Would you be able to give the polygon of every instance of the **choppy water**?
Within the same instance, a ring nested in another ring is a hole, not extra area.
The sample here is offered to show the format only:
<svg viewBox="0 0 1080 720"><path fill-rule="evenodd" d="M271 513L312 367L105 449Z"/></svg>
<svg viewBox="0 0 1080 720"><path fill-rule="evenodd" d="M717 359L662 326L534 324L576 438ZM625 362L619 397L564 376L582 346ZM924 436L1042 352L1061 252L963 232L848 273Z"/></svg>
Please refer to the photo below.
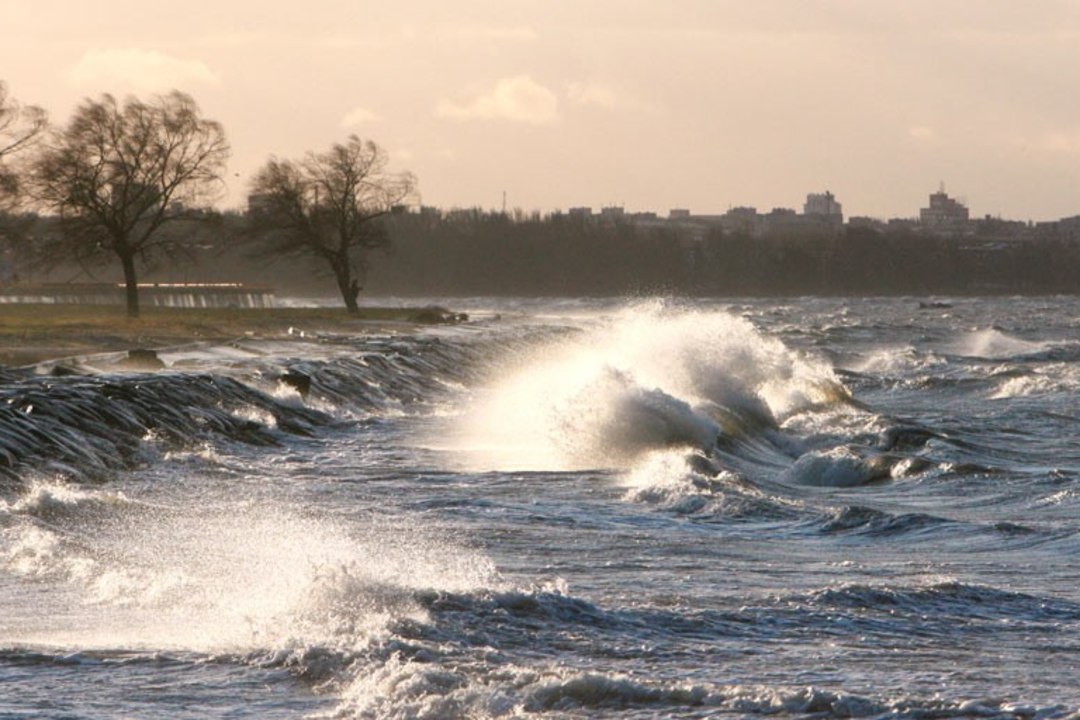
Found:
<svg viewBox="0 0 1080 720"><path fill-rule="evenodd" d="M168 369L155 374L117 373L107 357L86 359L73 376L0 369L0 718L160 718L809 717L1080 717L1080 402L1080 300L1048 299L955 299L929 307L914 299L722 303L458 302L476 321L428 333L373 337L309 337L286 344L255 341L164 354Z"/></svg>

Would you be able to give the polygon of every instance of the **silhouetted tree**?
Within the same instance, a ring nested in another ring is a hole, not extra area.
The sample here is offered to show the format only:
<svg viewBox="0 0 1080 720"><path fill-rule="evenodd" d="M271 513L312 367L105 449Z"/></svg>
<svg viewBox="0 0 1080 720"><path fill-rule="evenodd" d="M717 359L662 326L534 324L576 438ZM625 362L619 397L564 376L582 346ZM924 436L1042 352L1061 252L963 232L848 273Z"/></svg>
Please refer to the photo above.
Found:
<svg viewBox="0 0 1080 720"><path fill-rule="evenodd" d="M249 214L257 237L268 244L275 254L301 254L319 258L330 267L348 312L358 313L357 300L367 267L366 254L370 249L387 246L389 238L380 219L411 198L414 192L415 180L411 173L388 173L386 152L372 141L363 141L353 134L345 143L334 144L327 152L309 154L301 161L270 159L253 180L251 188L253 206Z"/></svg>
<svg viewBox="0 0 1080 720"><path fill-rule="evenodd" d="M125 279L128 316L136 318L139 314L136 259L146 261L156 250L174 254L182 244L183 235L162 233L161 228L168 223L190 217L184 208L208 201L221 191L221 178L230 150L221 124L203 118L193 98L175 90L146 102L131 97L121 105L109 94L97 100L86 99L75 111L68 125L45 143L33 162L33 196L42 206L60 216L62 229L57 246L50 248L55 258L83 262L110 253L120 259Z"/></svg>
<svg viewBox="0 0 1080 720"><path fill-rule="evenodd" d="M18 154L31 148L47 127L47 117L45 111L35 106L24 106L9 95L6 84L0 80L0 214L14 210L20 187L19 173L10 166L9 160Z"/></svg>

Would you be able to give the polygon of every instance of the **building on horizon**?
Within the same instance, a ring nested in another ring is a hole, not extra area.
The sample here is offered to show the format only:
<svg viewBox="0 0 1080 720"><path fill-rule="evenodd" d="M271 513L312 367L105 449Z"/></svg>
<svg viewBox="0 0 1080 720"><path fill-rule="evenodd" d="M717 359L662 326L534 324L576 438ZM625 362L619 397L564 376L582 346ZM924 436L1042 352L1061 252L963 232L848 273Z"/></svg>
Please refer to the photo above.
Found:
<svg viewBox="0 0 1080 720"><path fill-rule="evenodd" d="M721 217L719 221L724 233L730 235L761 236L761 220L756 208L745 206L731 208Z"/></svg>
<svg viewBox="0 0 1080 720"><path fill-rule="evenodd" d="M969 209L958 200L948 196L942 184L938 192L929 195L929 207L920 209L920 222L925 229L936 231L954 232L966 230L969 220Z"/></svg>
<svg viewBox="0 0 1080 720"><path fill-rule="evenodd" d="M807 217L825 221L827 224L838 227L843 225L843 214L841 205L829 190L822 193L808 193L802 214Z"/></svg>
<svg viewBox="0 0 1080 720"><path fill-rule="evenodd" d="M769 213L761 215L761 233L766 236L798 236L807 228L803 217L799 216L795 209L783 208L773 208Z"/></svg>
<svg viewBox="0 0 1080 720"><path fill-rule="evenodd" d="M614 221L623 219L626 215L624 207L620 206L603 206L600 211L600 217L605 220Z"/></svg>

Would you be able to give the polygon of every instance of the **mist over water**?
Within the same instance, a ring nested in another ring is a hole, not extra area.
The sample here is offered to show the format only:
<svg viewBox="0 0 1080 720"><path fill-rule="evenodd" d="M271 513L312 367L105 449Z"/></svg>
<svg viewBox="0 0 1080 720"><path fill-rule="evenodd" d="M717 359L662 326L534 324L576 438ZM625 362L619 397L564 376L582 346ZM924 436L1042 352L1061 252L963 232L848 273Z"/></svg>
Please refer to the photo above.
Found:
<svg viewBox="0 0 1080 720"><path fill-rule="evenodd" d="M62 377L11 371L0 396L0 717L318 717L373 718L536 717L1077 717L1080 644L1080 455L1073 440L1079 375L1074 299L957 300L928 310L913 299L722 302L476 301L455 304L478 319L466 326L388 336L309 336L292 344L244 340L231 348L164 353L165 372L121 375L93 357L81 361L88 374ZM306 396L280 380L289 373L311 380Z"/></svg>

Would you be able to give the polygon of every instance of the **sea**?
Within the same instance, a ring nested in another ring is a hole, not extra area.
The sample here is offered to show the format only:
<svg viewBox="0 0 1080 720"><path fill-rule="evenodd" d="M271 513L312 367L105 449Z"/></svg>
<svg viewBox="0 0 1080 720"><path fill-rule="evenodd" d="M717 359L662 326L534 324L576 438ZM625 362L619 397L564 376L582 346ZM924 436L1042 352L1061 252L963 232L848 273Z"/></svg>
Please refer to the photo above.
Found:
<svg viewBox="0 0 1080 720"><path fill-rule="evenodd" d="M460 299L439 301L470 319L447 326L379 326L351 335L295 326L287 339L244 338L161 350L162 369L137 371L107 354L0 370L0 719L227 718L1080 718L1080 297L751 299Z"/></svg>

